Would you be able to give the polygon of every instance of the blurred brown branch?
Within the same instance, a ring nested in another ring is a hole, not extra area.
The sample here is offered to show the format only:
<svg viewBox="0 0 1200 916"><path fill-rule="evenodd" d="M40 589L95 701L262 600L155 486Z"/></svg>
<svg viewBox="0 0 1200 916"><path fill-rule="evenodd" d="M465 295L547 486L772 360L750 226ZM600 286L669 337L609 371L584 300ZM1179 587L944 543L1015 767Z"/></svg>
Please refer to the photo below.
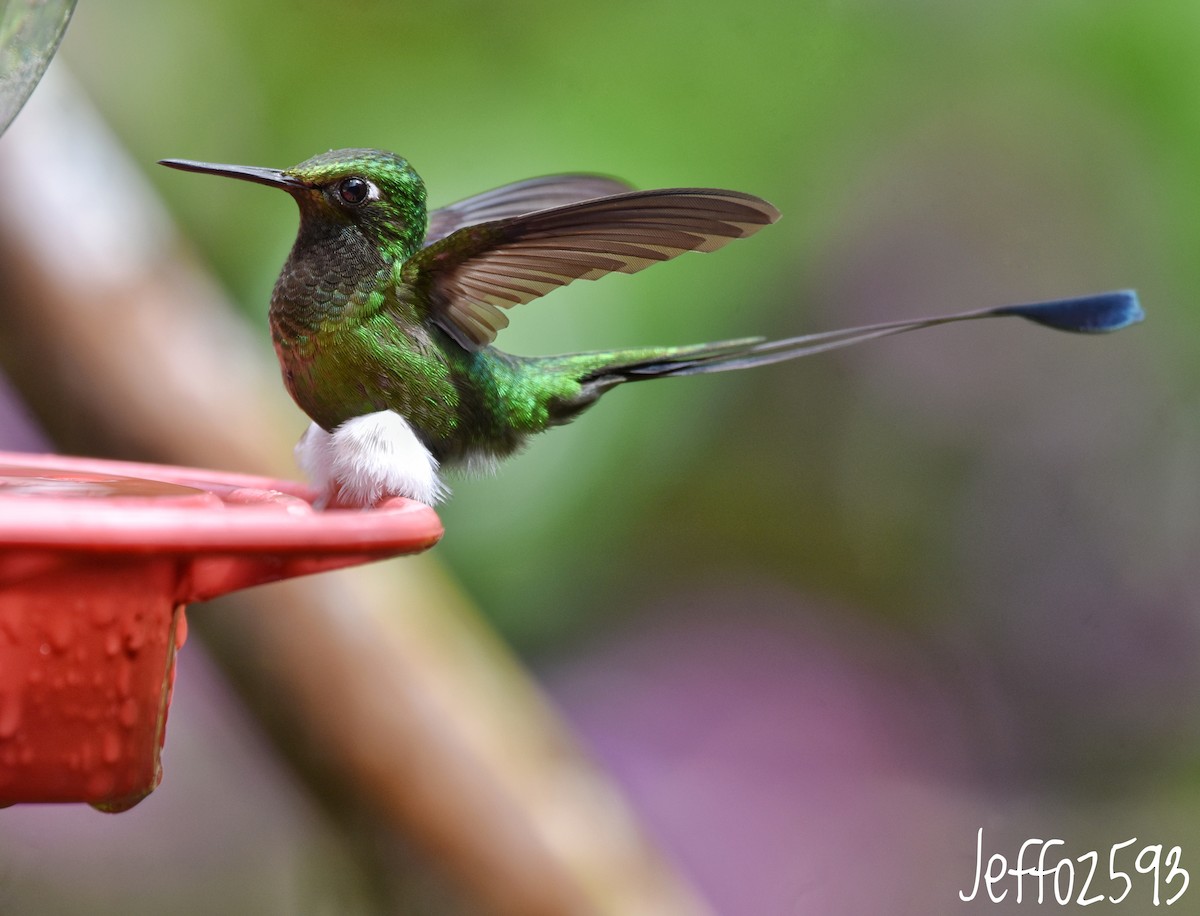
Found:
<svg viewBox="0 0 1200 916"><path fill-rule="evenodd" d="M435 858L468 894L476 911L518 914L604 913L702 914L708 910L651 847L619 793L582 753L530 678L432 558L428 557L260 588L194 614L193 621L253 709L326 809L362 834L363 848L376 848L374 830L411 842ZM0 147L0 362L60 449L70 451L290 476L291 445L305 422L285 399L265 336L255 336L193 261L142 178L62 72L42 86Z"/></svg>

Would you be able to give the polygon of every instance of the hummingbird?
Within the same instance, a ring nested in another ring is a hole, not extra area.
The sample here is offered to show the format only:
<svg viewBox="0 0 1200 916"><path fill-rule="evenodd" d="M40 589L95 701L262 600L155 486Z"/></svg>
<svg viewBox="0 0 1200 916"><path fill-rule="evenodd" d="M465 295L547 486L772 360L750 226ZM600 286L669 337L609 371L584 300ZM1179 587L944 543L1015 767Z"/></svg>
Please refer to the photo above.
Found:
<svg viewBox="0 0 1200 916"><path fill-rule="evenodd" d="M508 323L507 310L580 279L594 280L616 271L630 274L689 251L712 252L779 219L777 208L751 193L710 188L633 189L618 179L592 174L560 174L518 181L429 212L423 180L404 157L376 149L339 149L320 154L290 168L280 169L165 159L161 165L264 184L288 192L299 205L299 233L272 292L268 321L287 390L312 422L296 447L297 460L318 491L317 507L367 508L396 495L433 505L447 495L442 469L486 470L516 451L534 434L571 421L608 391L626 382L737 370L780 362L876 338L959 321L1014 315L1065 332L1108 332L1128 326L1144 317L1135 294L1129 290L1022 305L1009 305L771 340L755 337L691 345L632 348L530 357L508 354L493 345Z"/></svg>

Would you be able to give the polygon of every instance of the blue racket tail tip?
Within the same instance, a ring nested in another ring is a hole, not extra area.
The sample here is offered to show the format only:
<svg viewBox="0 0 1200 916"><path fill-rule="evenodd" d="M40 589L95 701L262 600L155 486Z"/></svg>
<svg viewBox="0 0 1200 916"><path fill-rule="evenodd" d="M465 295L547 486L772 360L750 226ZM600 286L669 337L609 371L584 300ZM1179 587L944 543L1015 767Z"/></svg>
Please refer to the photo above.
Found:
<svg viewBox="0 0 1200 916"><path fill-rule="evenodd" d="M1107 333L1123 329L1144 319L1144 313L1134 290L1120 290L1086 296L1021 305L1003 307L995 310L996 315L1015 315L1054 329L1077 333Z"/></svg>

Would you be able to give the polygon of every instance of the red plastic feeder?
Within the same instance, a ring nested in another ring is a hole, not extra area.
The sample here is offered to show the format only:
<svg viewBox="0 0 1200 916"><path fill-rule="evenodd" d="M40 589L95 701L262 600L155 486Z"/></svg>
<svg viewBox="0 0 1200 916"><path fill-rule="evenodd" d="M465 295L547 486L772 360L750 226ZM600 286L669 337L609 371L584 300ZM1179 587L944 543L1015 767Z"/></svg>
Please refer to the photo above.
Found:
<svg viewBox="0 0 1200 916"><path fill-rule="evenodd" d="M87 802L105 811L127 810L149 794L161 780L160 755L173 682L175 653L186 637L185 605L245 587L424 550L441 538L442 525L430 507L395 498L372 511L313 510L310 491L294 483L185 468L0 452L0 807L20 802Z"/></svg>

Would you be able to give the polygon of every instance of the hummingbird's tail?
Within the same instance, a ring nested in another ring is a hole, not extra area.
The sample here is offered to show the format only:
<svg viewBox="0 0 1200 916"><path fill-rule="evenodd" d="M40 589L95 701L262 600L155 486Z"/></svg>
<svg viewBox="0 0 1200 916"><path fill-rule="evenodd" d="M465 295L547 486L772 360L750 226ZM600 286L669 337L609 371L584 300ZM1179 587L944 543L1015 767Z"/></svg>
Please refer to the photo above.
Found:
<svg viewBox="0 0 1200 916"><path fill-rule="evenodd" d="M618 358L580 378L590 402L606 390L621 382L670 376L681 376L737 370L798 358L848 346L873 339L955 322L1005 316L1017 316L1051 328L1078 333L1100 333L1116 331L1142 320L1144 316L1135 292L1124 290L1062 300L988 308L935 317L882 323L770 341L757 338L651 351L624 351L612 355Z"/></svg>

